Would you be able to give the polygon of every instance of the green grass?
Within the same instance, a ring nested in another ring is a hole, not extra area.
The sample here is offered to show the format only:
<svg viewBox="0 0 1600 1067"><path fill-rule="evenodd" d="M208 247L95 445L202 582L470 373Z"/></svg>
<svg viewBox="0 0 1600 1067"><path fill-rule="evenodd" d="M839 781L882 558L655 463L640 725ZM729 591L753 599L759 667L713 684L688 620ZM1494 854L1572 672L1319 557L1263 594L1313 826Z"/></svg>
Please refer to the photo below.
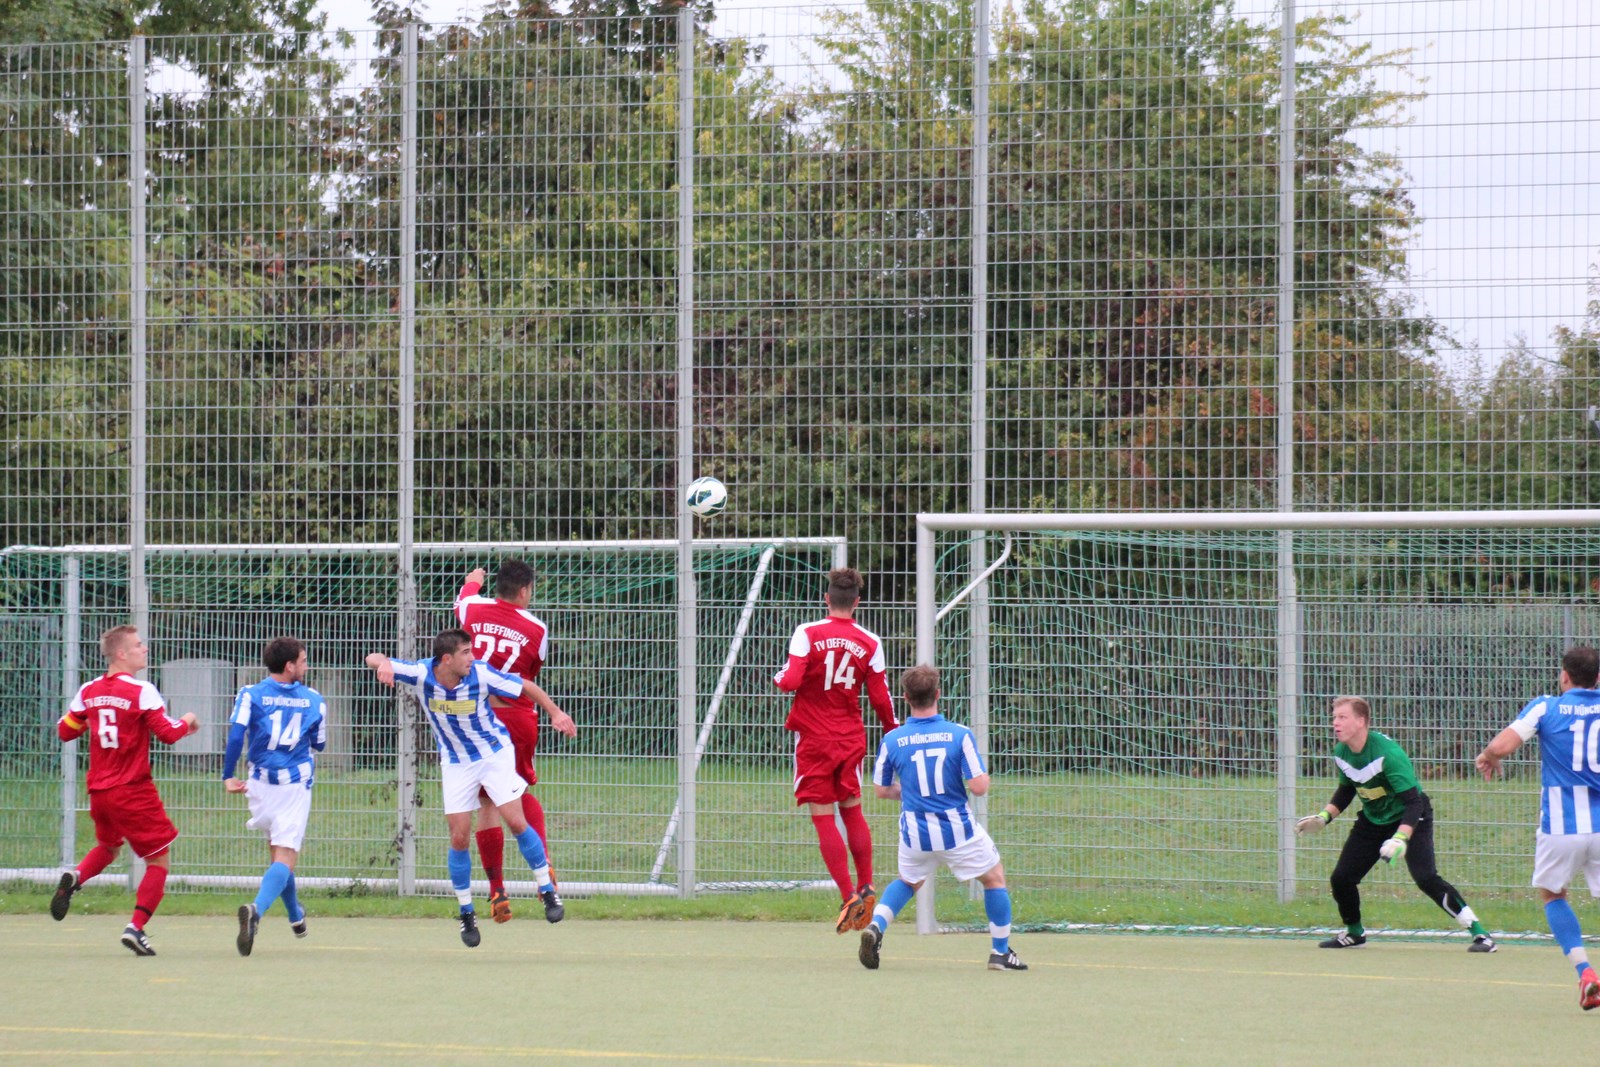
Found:
<svg viewBox="0 0 1600 1067"><path fill-rule="evenodd" d="M1325 882L1349 823L1346 819L1300 845L1295 901L1278 902L1274 781L1265 777L1188 778L1061 773L999 776L990 803L990 823L1016 894L1018 922L1323 927L1337 921ZM550 815L553 858L567 882L641 882L649 875L676 795L672 761L562 758L545 761L539 793ZM1485 785L1457 780L1429 784L1438 818L1440 868L1493 928L1543 932L1544 919L1528 888L1537 800L1526 783ZM698 825L698 877L701 882L808 881L824 878L810 822L790 801L788 774L783 768L713 761L702 767ZM392 878L395 860L394 785L378 772L329 771L320 779L301 875L339 880L330 900L352 897L350 915L427 915L382 894L361 897L360 880ZM243 800L224 795L216 778L192 775L161 781L170 809L183 834L173 858L178 873L257 875L266 852L258 835L245 831ZM594 898L592 915L622 918L738 917L798 921L832 908L827 892L715 894L702 900ZM53 867L57 862L57 782L0 779L0 867ZM1440 929L1448 918L1416 892L1403 870L1378 865L1363 887L1369 926ZM419 877L443 878L444 826L435 782L423 781L417 815ZM895 805L868 799L880 886L893 874ZM940 876L940 919L949 924L982 924L981 907L947 876ZM1328 793L1327 781L1305 779L1299 808L1313 811ZM86 811L78 821L79 852L93 839ZM675 855L670 852L662 881L676 880ZM192 895L176 888L169 902Z"/></svg>
<svg viewBox="0 0 1600 1067"><path fill-rule="evenodd" d="M0 1044L15 1058L47 1062L183 1062L273 1058L306 1062L723 1064L956 1067L974 1063L1038 1064L1343 1065L1362 1055L1399 1063L1499 1064L1580 1061L1589 1023L1577 1007L1571 970L1549 946L1510 945L1494 956L1470 956L1457 945L1376 943L1356 952L1324 952L1307 940L1019 935L1015 946L1032 969L1023 975L986 971L987 938L973 934L920 938L898 923L884 941L882 970L867 972L855 960L855 941L819 924L703 922L592 922L578 916L554 927L533 920L486 927L481 948L464 949L450 920L333 919L314 912L310 939L293 940L279 915L268 916L249 959L236 955L232 919L162 915L149 928L159 956L137 960L116 942L123 918L75 913L58 925L42 915L0 918L7 967L0 1010Z"/></svg>

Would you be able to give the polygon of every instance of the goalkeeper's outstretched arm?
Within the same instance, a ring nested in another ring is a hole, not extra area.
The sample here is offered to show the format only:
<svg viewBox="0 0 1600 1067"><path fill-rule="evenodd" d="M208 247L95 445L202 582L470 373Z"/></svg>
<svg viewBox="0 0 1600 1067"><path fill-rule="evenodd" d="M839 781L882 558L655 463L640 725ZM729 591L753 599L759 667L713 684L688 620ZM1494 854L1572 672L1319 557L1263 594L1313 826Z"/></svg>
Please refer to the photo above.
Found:
<svg viewBox="0 0 1600 1067"><path fill-rule="evenodd" d="M1327 805L1320 811L1297 821L1295 826L1296 834L1300 836L1319 831L1340 814L1354 798L1354 788L1349 782L1341 782Z"/></svg>

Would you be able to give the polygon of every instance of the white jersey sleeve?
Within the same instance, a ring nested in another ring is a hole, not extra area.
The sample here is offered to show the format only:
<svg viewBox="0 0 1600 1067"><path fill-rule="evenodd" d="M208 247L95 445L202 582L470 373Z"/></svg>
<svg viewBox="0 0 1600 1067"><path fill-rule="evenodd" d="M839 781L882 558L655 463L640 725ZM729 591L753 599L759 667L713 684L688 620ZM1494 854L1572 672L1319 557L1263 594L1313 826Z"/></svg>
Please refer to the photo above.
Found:
<svg viewBox="0 0 1600 1067"><path fill-rule="evenodd" d="M963 734L961 745L961 749L963 765L963 778L969 781L987 773L981 757L976 748L972 734L968 731Z"/></svg>
<svg viewBox="0 0 1600 1067"><path fill-rule="evenodd" d="M163 710L165 706L165 701L157 688L151 682L135 679L140 689L139 709L144 710Z"/></svg>
<svg viewBox="0 0 1600 1067"><path fill-rule="evenodd" d="M806 657L810 651L810 644L807 633L807 629L810 624L802 624L795 629L788 646L789 655L800 657Z"/></svg>
<svg viewBox="0 0 1600 1067"><path fill-rule="evenodd" d="M230 718L230 723L248 727L252 716L253 703L250 699L250 687L241 687L236 696Z"/></svg>
<svg viewBox="0 0 1600 1067"><path fill-rule="evenodd" d="M1551 702L1550 696L1540 696L1527 704L1509 726L1525 742L1529 741L1537 734L1539 722L1549 710Z"/></svg>
<svg viewBox="0 0 1600 1067"><path fill-rule="evenodd" d="M516 698L522 696L523 682L521 677L508 674L495 669L480 661L474 661L474 669L478 671L481 684L490 692L505 698Z"/></svg>

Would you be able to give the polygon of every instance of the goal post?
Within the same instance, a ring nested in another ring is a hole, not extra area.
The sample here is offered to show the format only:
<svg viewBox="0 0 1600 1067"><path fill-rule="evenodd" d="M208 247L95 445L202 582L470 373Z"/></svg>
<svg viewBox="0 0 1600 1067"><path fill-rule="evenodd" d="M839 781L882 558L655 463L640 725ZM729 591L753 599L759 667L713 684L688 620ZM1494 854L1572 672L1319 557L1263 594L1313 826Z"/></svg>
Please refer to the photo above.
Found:
<svg viewBox="0 0 1600 1067"><path fill-rule="evenodd" d="M958 712L987 678L985 722L972 722L980 750L1001 778L987 808L1009 876L1062 892L1187 887L1243 900L1264 892L1280 903L1294 899L1299 876L1293 819L1326 798L1306 793L1330 782L1323 763L1300 760L1303 746L1320 757L1330 744L1318 727L1330 696L1352 691L1375 697L1375 715L1410 742L1430 723L1442 724L1413 755L1464 807L1489 803L1456 786L1467 744L1481 745L1527 698L1545 689L1562 645L1600 636L1600 509L1518 511L920 514L916 522L915 659L940 667ZM971 574L971 555L951 536L1006 535L1011 558L1004 568ZM1498 844L1482 848L1475 871L1499 884L1523 880ZM982 582L987 632L975 634L958 602ZM937 930L931 879L918 901L918 931ZM1441 678L1455 653L1484 662ZM1477 813L1471 830L1484 842L1501 840ZM1079 801L1092 794L1103 807L1085 811ZM1428 677L1439 677L1440 692L1425 691Z"/></svg>
<svg viewBox="0 0 1600 1067"><path fill-rule="evenodd" d="M750 827L767 818L765 785L787 780L788 760L764 724L771 687L763 684L795 624L811 613L827 571L848 561L843 537L697 538L692 545L699 662L679 663L678 540L418 542L410 546L411 581L402 581L400 545L390 542L259 545L206 543L146 546L143 595L136 598L128 545L14 546L0 551L0 641L19 662L38 662L48 679L42 692L14 700L0 770L27 797L0 832L17 844L0 876L55 880L62 864L75 864L83 835L81 745L57 750L52 725L65 701L95 668L94 640L105 627L124 622L135 599L148 604L153 674L175 715L194 709L204 723L200 734L152 752L169 809L186 837L186 860L173 885L243 885L259 875L254 835L245 834L235 805L211 787L225 742L227 709L236 686L259 680L261 643L279 632L304 637L311 651L311 682L331 699L330 743L318 766L318 796L301 879L308 886L406 893L448 890L433 873L444 826L437 810L433 740L406 698L397 703L369 680L360 659L368 650L426 657L432 634L453 624L452 603L465 571L515 555L537 574L533 610L552 626L553 657L540 681L580 724L578 739L541 746L541 793L551 811L552 852L569 893L657 894L762 884L809 885L802 869L782 868L770 880L748 855L762 840ZM699 736L687 752L677 743L680 693L688 691ZM694 803L702 762L715 757L714 804ZM415 590L412 626L396 625L409 588Z"/></svg>

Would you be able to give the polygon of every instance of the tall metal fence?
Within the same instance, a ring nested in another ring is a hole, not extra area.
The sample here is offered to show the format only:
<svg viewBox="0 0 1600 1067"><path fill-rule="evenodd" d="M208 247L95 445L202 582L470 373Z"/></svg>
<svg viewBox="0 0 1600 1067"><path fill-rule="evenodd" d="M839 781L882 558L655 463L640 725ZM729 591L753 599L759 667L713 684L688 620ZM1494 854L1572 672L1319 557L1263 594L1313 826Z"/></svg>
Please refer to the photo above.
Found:
<svg viewBox="0 0 1600 1067"><path fill-rule="evenodd" d="M577 883L806 883L819 876L805 820L790 817L781 701L758 672L780 664L787 630L813 606L836 542L869 577L863 615L899 669L912 660L913 518L918 512L1369 510L1592 506L1600 323L1591 286L1600 217L1586 146L1595 142L1596 14L1574 1L1506 14L1490 3L1412 0L1372 4L1189 0L873 3L727 6L636 18L487 19L471 26L395 25L352 35L185 36L0 45L0 414L8 460L0 468L0 630L15 662L38 663L44 679L12 689L1 752L0 870L43 869L63 859L64 767L52 726L64 694L96 668L95 626L131 618L149 631L160 686L198 686L213 717L274 625L302 628L351 729L330 759L318 876L396 879L409 849L434 847L426 758L401 743L406 713L360 676L356 643L413 653L443 623L457 570L494 563L508 543L658 543L648 581L599 548L580 572L553 564L535 607L554 625L549 691L577 698L579 742L550 741L542 767L556 862ZM258 861L201 756L159 759L191 846L175 863L199 876L246 876ZM740 650L724 727L703 729L765 544L783 559ZM730 484L729 511L702 522L680 508L681 488L702 473ZM982 538L962 547L969 577L997 551ZM382 554L335 557L301 546L383 546ZM996 752L997 791L1027 771ZM674 806L680 826L665 863L661 831ZM961 625L988 626L983 591ZM868 803L883 843L891 815Z"/></svg>

